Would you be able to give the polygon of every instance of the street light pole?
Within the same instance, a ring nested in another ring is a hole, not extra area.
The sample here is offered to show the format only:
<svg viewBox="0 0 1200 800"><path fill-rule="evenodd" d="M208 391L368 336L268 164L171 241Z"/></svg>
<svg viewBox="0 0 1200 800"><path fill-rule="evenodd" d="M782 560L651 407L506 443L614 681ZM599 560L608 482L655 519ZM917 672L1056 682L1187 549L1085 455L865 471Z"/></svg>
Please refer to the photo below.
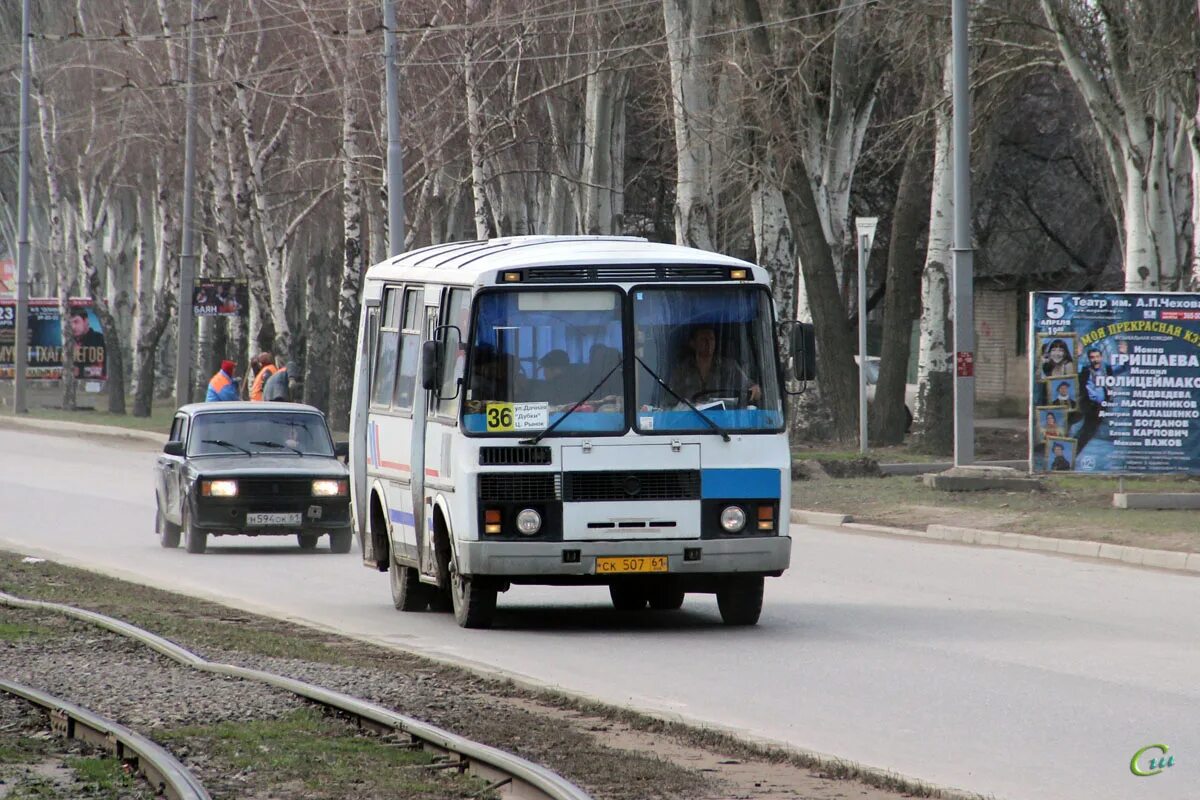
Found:
<svg viewBox="0 0 1200 800"><path fill-rule="evenodd" d="M868 418L867 375L868 369L867 336L866 268L879 218L864 218L860 217L855 219L858 260L858 342L859 364L859 417L860 453L865 457L868 447Z"/></svg>
<svg viewBox="0 0 1200 800"><path fill-rule="evenodd" d="M403 171L403 154L400 137L400 121L398 103L398 76L396 62L397 45L396 36L396 19L394 0L383 0L385 81L388 148L387 146L388 236L389 257L398 255L404 250L405 232L404 188Z"/></svg>
<svg viewBox="0 0 1200 800"><path fill-rule="evenodd" d="M30 251L29 226L29 172L30 154L29 149L31 58L30 31L30 0L22 0L22 60L20 110L19 155L18 241L17 298L14 325L14 414L23 414L28 412L26 394L29 333L28 322Z"/></svg>
<svg viewBox="0 0 1200 800"><path fill-rule="evenodd" d="M974 430L975 379L973 362L975 343L973 304L973 254L971 242L970 109L968 58L968 0L953 0L952 11L953 85L953 165L954 239L952 252L955 370L953 398L954 404L954 455L956 467L971 465L975 461Z"/></svg>
<svg viewBox="0 0 1200 800"><path fill-rule="evenodd" d="M192 0L188 41L186 102L184 175L178 313L178 324L175 393L177 405L186 405L191 399L192 340L194 323L192 295L195 272L195 258L193 244L193 206L195 171L195 134L197 110L195 98L196 28L200 14L199 0Z"/></svg>

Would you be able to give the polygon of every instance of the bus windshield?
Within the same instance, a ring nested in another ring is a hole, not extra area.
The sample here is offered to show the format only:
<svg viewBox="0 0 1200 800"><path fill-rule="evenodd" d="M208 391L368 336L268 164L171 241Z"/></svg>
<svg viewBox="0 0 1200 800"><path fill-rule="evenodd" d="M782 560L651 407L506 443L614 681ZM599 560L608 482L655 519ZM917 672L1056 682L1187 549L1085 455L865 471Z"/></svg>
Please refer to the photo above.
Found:
<svg viewBox="0 0 1200 800"><path fill-rule="evenodd" d="M637 357L633 368L637 406L634 426L641 433L712 430L709 421L725 431L778 430L783 426L782 403L772 337L771 308L768 295L763 287L747 286L733 288L643 287L632 290L634 338Z"/></svg>
<svg viewBox="0 0 1200 800"><path fill-rule="evenodd" d="M591 392L591 398L554 429L554 435L585 432L619 432L625 429L625 396L623 375L622 294L616 290L520 290L489 292L478 297L463 405L464 429L469 432L536 434L555 422Z"/></svg>

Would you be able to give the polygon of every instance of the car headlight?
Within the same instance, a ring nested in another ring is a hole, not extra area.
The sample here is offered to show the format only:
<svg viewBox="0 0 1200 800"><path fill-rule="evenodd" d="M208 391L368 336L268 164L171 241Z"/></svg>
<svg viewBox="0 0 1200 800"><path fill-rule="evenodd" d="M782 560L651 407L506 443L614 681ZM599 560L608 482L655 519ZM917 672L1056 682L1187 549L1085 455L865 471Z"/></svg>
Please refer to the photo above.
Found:
<svg viewBox="0 0 1200 800"><path fill-rule="evenodd" d="M722 528L727 532L732 533L736 533L740 531L745 527L746 521L746 515L743 509L737 506L727 506L721 513L720 520Z"/></svg>
<svg viewBox="0 0 1200 800"><path fill-rule="evenodd" d="M327 479L321 479L312 481L312 487L311 491L313 496L327 497L344 495L348 493L348 482L343 480Z"/></svg>
<svg viewBox="0 0 1200 800"><path fill-rule="evenodd" d="M236 480L206 480L201 482L201 496L224 497L236 497L238 494L238 485Z"/></svg>
<svg viewBox="0 0 1200 800"><path fill-rule="evenodd" d="M535 509L526 508L518 513L516 519L516 525L519 532L524 535L530 536L538 533L542 525L542 519L539 513Z"/></svg>

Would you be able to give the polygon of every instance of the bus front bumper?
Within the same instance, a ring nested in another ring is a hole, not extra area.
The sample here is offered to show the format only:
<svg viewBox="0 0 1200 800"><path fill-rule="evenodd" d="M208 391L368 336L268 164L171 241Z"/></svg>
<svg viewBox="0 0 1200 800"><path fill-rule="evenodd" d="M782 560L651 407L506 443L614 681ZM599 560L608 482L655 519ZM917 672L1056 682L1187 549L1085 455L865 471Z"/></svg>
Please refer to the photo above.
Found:
<svg viewBox="0 0 1200 800"><path fill-rule="evenodd" d="M779 574L790 564L791 539L788 535L721 539L679 539L671 540L530 542L514 541L458 541L459 568L463 574L502 577L576 576L608 581L608 577L596 574L597 557L666 556L668 565L667 575L714 575L734 573Z"/></svg>

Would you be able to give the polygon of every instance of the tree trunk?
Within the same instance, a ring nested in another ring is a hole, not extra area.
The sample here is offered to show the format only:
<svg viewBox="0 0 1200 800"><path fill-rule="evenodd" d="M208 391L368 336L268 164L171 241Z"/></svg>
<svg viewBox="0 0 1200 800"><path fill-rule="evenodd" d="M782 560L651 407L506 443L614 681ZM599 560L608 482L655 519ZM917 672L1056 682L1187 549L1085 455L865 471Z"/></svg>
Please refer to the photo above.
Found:
<svg viewBox="0 0 1200 800"><path fill-rule="evenodd" d="M345 384L346 391L341 391L338 386L331 387L330 374L330 360L333 342L332 329L334 305L331 301L331 284L328 266L336 261L319 256L310 260L307 266L306 289L305 353L302 385L303 401L326 412L330 409L331 395L348 394L351 383Z"/></svg>
<svg viewBox="0 0 1200 800"><path fill-rule="evenodd" d="M871 418L872 428L870 439L877 446L899 445L907 432L909 421L905 390L913 320L917 318L920 301L920 234L928 223L928 139L926 130L917 130L915 140L907 151L900 179L890 232L880 366Z"/></svg>
<svg viewBox="0 0 1200 800"><path fill-rule="evenodd" d="M776 307L776 316L781 319L791 319L796 311L796 279L798 264L794 239L789 222L784 196L774 181L756 177L751 188L751 207L755 249L757 263L768 271L771 276ZM808 314L801 318L807 321L812 317ZM766 164L757 169L770 169Z"/></svg>
<svg viewBox="0 0 1200 800"><path fill-rule="evenodd" d="M482 112L474 65L474 37L470 36L464 51L464 81L466 97L466 111L468 119L468 143L471 162L471 184L474 207L473 212L476 239L483 240L489 238L491 229L487 191L487 180L483 142L483 127Z"/></svg>
<svg viewBox="0 0 1200 800"><path fill-rule="evenodd" d="M584 147L583 180L583 219L582 232L588 234L612 234L620 230L623 210L624 108L629 82L628 74L608 69L589 72L586 84L586 110L584 122Z"/></svg>
<svg viewBox="0 0 1200 800"><path fill-rule="evenodd" d="M713 93L707 77L713 62L708 34L711 27L713 8L712 0L663 0L663 10L670 65L674 130L677 160L677 182L674 212L676 243L706 250L716 250L716 208L712 180L713 149L712 145Z"/></svg>
<svg viewBox="0 0 1200 800"><path fill-rule="evenodd" d="M919 348L917 426L922 444L929 451L938 454L953 453L953 377L951 371L951 327L949 270L954 216L951 135L951 119L946 102L937 105L935 113L936 132L927 253L921 287L922 311ZM948 98L951 80L951 56L947 54L944 61L943 85Z"/></svg>

